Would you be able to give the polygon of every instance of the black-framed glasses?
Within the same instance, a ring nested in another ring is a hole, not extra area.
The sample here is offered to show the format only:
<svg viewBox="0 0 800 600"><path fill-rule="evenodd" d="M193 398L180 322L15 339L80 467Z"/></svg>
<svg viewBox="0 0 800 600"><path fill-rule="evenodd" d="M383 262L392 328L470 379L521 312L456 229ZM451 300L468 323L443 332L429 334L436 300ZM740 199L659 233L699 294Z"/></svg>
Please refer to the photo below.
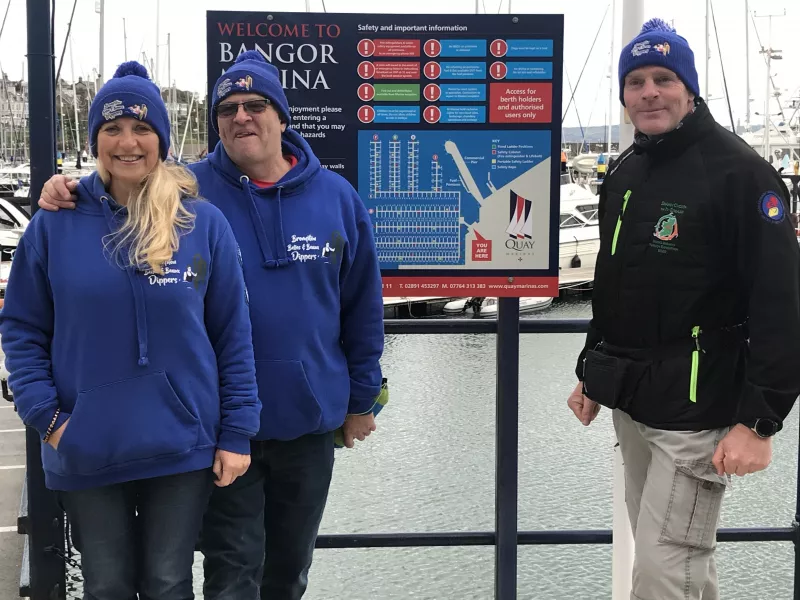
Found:
<svg viewBox="0 0 800 600"><path fill-rule="evenodd" d="M262 99L257 99L236 103L221 103L217 106L216 110L218 117L225 118L231 118L237 114L240 106L244 108L245 112L249 114L259 114L264 112L271 103L269 99L264 98Z"/></svg>

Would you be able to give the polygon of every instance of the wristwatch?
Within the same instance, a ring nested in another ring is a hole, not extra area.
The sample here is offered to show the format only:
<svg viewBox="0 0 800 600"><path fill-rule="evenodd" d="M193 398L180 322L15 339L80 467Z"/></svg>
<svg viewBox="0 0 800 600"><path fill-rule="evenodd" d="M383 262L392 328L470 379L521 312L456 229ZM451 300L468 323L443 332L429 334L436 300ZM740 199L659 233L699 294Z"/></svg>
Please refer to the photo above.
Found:
<svg viewBox="0 0 800 600"><path fill-rule="evenodd" d="M774 436L778 430L778 423L773 420L765 418L759 418L746 424L749 427L761 438L768 438Z"/></svg>

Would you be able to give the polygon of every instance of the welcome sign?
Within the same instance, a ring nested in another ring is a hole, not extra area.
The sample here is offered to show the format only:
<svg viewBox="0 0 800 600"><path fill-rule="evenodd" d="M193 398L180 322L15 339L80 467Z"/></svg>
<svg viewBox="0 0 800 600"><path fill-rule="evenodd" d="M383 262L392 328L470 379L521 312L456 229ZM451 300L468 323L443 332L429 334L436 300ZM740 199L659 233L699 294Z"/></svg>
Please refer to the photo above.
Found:
<svg viewBox="0 0 800 600"><path fill-rule="evenodd" d="M255 49L278 69L292 111L292 127L306 138L323 165L347 178L360 195L370 213L387 296L545 296L558 294L558 234L563 45L563 15L379 15L208 11L207 42L209 89L242 52ZM211 148L218 141L209 128Z"/></svg>

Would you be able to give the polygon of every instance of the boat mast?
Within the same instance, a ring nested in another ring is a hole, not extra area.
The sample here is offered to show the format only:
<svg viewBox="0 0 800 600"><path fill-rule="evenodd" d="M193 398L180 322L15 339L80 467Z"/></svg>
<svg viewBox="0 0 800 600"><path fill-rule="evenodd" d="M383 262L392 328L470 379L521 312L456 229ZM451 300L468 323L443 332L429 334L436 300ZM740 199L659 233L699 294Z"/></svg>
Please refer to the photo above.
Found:
<svg viewBox="0 0 800 600"><path fill-rule="evenodd" d="M762 17L768 19L768 29L767 46L762 48L760 53L766 55L766 82L764 106L764 132L763 137L764 159L768 161L771 154L770 140L771 134L770 104L771 86L771 60L781 60L780 49L771 49L772 17L778 17L785 16L786 13L785 8L783 14L777 14L759 15L754 12L754 17Z"/></svg>
<svg viewBox="0 0 800 600"><path fill-rule="evenodd" d="M101 86L103 85L104 77L103 72L104 74L104 0L98 0L97 7L97 11L99 14L99 69L97 80L98 78Z"/></svg>
<svg viewBox="0 0 800 600"><path fill-rule="evenodd" d="M62 156L62 160L66 159L65 131L66 123L65 125L63 106L63 92L62 88L61 79L59 78L58 86L59 88L59 93L58 93L60 109L60 122L61 138Z"/></svg>
<svg viewBox="0 0 800 600"><path fill-rule="evenodd" d="M711 52L709 40L710 34L710 0L706 0L705 31L705 84L701 96L705 97L707 101L710 97L709 88L709 70L710 54Z"/></svg>
<svg viewBox="0 0 800 600"><path fill-rule="evenodd" d="M749 22L750 18L749 5L749 0L745 0L745 56L746 78L746 111L745 130L750 133L751 127L751 109L750 104L751 100L750 79L749 48Z"/></svg>
<svg viewBox="0 0 800 600"><path fill-rule="evenodd" d="M606 151L609 156L612 149L612 127L613 101L613 67L616 61L614 51L614 40L616 16L616 0L612 0L612 12L610 29L611 33L610 37L611 41L610 51L609 70L608 76L609 80L608 101L608 109L607 113L608 117L607 126L607 146Z"/></svg>
<svg viewBox="0 0 800 600"><path fill-rule="evenodd" d="M0 76L2 79L3 93L4 93L9 112L10 120L10 132L11 134L10 139L11 155L18 159L16 152L16 140L15 131L16 127L14 118L13 109L8 90L6 75L0 63Z"/></svg>
<svg viewBox="0 0 800 600"><path fill-rule="evenodd" d="M160 45L160 0L157 0L156 5L156 52L154 74L155 75L154 79L156 86L160 88L159 71Z"/></svg>
<svg viewBox="0 0 800 600"><path fill-rule="evenodd" d="M69 40L70 62L73 96L73 104L75 119L76 154L77 155L76 166L80 169L81 161L80 129L80 125L78 109L78 98L75 84L74 65L72 43L70 34Z"/></svg>

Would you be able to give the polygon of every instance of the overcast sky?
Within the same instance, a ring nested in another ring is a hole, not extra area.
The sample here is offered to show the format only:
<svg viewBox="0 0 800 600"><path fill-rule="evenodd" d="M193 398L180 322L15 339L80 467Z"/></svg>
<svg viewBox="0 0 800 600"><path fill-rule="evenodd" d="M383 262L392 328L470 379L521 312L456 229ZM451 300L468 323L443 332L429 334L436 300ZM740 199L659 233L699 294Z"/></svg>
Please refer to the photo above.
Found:
<svg viewBox="0 0 800 600"><path fill-rule="evenodd" d="M574 87L588 56L588 61L577 91L575 103L583 125L602 125L606 122L611 34L610 0L511 0L513 13L565 13L565 72ZM305 11L305 0L161 0L160 9L161 60L159 67L161 83L167 84L167 33L171 34L171 75L179 88L202 92L206 87L205 10ZM123 17L127 25L127 58L140 58L142 51L155 58L157 0L105 0L105 63L107 77L124 58ZM781 50L785 60L774 62L773 75L786 100L800 93L800 3L796 0L750 0L750 10L758 15L787 12L785 17L772 19L772 47ZM714 0L721 52L735 120L744 120L746 108L745 46L745 0ZM673 22L679 34L687 38L695 53L702 95L708 97L705 85L705 3L701 0L645 0L645 19L657 16ZM75 76L90 76L99 61L99 17L95 10L95 0L77 0L72 38ZM14 80L22 75L26 49L25 0L10 0L10 13L0 43L1 68ZM475 0L407 0L381 3L403 13L475 13ZM718 121L728 125L730 121L725 100L720 59L712 24L709 75L710 105ZM763 113L767 71L751 20L750 35L751 111ZM325 0L326 12L369 13L379 5L375 0ZM73 0L56 0L56 66L65 37ZM614 46L614 74L619 53L623 0L617 0ZM508 0L478 0L481 12L508 12ZM769 19L755 18L755 25L764 45L768 41ZM618 122L617 82L614 76L612 120ZM70 80L70 58L68 46L62 69L63 76ZM591 56L590 48L606 9L607 16ZM575 108L569 110L565 126L578 125ZM310 0L312 11L323 12L322 0ZM565 77L565 108L570 94ZM778 103L772 102L771 113L778 111ZM4 11L7 0L0 0L0 10ZM754 123L762 117L752 116Z"/></svg>

